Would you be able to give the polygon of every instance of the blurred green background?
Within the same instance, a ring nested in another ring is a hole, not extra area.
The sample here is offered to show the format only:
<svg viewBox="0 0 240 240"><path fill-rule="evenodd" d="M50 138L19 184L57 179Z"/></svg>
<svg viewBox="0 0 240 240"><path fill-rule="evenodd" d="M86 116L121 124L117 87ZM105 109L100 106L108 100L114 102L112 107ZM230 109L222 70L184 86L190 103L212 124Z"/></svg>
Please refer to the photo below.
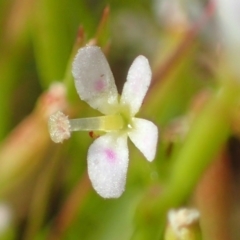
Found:
<svg viewBox="0 0 240 240"><path fill-rule="evenodd" d="M237 219L239 219L239 186L238 167L233 171L232 162L237 166L238 140L232 138L230 152L228 143L230 136L239 134L237 123L239 117L237 113L240 89L236 75L229 66L218 28L214 1L160 0L119 1L73 0L0 0L0 141L0 239L6 240L17 239L115 240L130 239L135 240L164 239L168 209L191 206L197 208L201 214L200 223L203 239L239 239L240 233ZM51 142L47 128L47 120L52 111L53 102L65 111L72 117L100 116L98 112L93 110L77 96L71 73L71 63L74 55L79 47L85 46L90 40L101 46L108 59L120 93L130 66L135 57L141 54L148 58L153 72L153 81L142 108L138 115L154 122L159 128L160 134L156 159L150 164L129 141L130 159L125 193L118 199L110 200L103 199L94 192L89 181L86 170L86 158L88 148L93 140L87 132L75 132L68 141L58 145ZM66 106L57 97L48 96L50 85L55 82L62 82L67 88Z"/></svg>

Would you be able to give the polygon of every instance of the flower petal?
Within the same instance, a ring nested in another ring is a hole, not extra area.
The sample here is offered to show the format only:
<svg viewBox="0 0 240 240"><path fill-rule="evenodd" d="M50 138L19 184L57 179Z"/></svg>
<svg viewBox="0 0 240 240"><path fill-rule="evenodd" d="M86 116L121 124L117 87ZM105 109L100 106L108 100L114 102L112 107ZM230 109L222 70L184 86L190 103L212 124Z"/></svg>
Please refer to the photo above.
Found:
<svg viewBox="0 0 240 240"><path fill-rule="evenodd" d="M125 188L126 176L128 165L128 155L127 136L126 134L120 135L116 133L109 133L96 139L90 147L88 153L88 174L94 188L101 197L108 198L117 198L121 195Z"/></svg>
<svg viewBox="0 0 240 240"><path fill-rule="evenodd" d="M95 46L87 46L78 50L77 54L73 63L73 67L72 72L75 79L75 85L78 93L81 99L85 101L92 107L96 109L105 114L113 114L116 110L116 106L118 103L118 94L113 76L111 70L107 61L104 55L99 47Z"/></svg>
<svg viewBox="0 0 240 240"><path fill-rule="evenodd" d="M156 125L155 125L150 121L144 119L134 118L133 119L133 128L128 134L131 140L140 151L141 151L148 161L152 161L155 157L157 144L158 138L158 129Z"/></svg>
<svg viewBox="0 0 240 240"><path fill-rule="evenodd" d="M144 98L151 82L151 77L152 75L148 60L143 56L138 56L134 61L131 66L129 70L126 83L124 85L122 94L121 99L121 104L131 107L129 108L131 116L134 116L139 110L142 104Z"/></svg>

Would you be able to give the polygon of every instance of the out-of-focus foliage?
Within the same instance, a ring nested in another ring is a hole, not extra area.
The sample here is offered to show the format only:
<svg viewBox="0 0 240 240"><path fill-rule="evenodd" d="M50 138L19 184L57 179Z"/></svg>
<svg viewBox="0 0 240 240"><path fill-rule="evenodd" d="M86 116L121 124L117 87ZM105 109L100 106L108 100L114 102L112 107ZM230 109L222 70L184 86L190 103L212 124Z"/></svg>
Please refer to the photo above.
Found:
<svg viewBox="0 0 240 240"><path fill-rule="evenodd" d="M236 224L240 207L239 202L239 168L232 169L231 162L237 166L239 143L229 154L228 141L231 136L239 136L239 103L240 89L239 72L235 65L240 55L232 52L239 47L240 41L229 39L233 33L220 28L225 26L224 4L215 6L215 1L159 0L121 1L69 0L0 0L0 71L1 75L0 100L0 203L5 205L8 217L0 212L0 238L4 240L22 239L27 240L59 239L74 240L82 239L87 240L148 240L163 239L166 226L166 213L172 208L192 205L199 209L201 215L200 226L204 239L239 239L240 235L239 226ZM160 134L156 159L150 164L129 142L130 160L126 189L122 197L112 200L102 199L94 192L88 179L86 158L88 148L92 141L87 132L73 133L71 139L58 146L51 142L47 128L47 121L50 114L58 110L62 110L72 117L100 116L98 112L93 110L77 96L71 73L71 62L78 48L88 43L94 43L101 46L108 58L120 93L125 80L128 69L135 56L142 54L148 58L153 72L152 84L139 115L154 122L159 128ZM67 92L62 91L54 82L61 82ZM231 16L228 11L235 8L226 7L227 16ZM229 47L229 43L239 45Z"/></svg>

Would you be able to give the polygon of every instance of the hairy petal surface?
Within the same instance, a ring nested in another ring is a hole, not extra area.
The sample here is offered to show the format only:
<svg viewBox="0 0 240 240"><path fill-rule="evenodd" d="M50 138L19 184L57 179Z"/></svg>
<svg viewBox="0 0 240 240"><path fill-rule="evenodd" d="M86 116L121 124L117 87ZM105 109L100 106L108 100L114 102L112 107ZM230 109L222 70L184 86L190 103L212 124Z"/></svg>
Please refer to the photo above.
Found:
<svg viewBox="0 0 240 240"><path fill-rule="evenodd" d="M95 46L87 46L79 50L73 62L73 66L72 71L75 81L75 85L78 93L81 99L85 101L92 107L96 109L105 114L110 114L115 113L118 102L118 94L115 83L114 78L108 63L103 53L99 47Z"/></svg>
<svg viewBox="0 0 240 240"><path fill-rule="evenodd" d="M116 133L108 133L95 140L89 149L88 154L88 174L94 188L98 194L104 198L117 198L121 195L125 188L126 179L126 175L127 171L129 158L127 142L127 134L120 135Z"/></svg>
<svg viewBox="0 0 240 240"><path fill-rule="evenodd" d="M120 100L122 105L129 106L130 109L129 109L131 116L134 116L139 110L142 104L143 100L150 85L151 81L151 77L152 75L148 60L143 56L140 55L135 59L130 68L128 74L126 83L124 85L122 95Z"/></svg>
<svg viewBox="0 0 240 240"><path fill-rule="evenodd" d="M150 121L143 119L137 118L133 118L133 129L128 133L129 137L136 147L141 151L148 161L152 161L155 157L157 144L158 138L158 129L156 125L155 125Z"/></svg>

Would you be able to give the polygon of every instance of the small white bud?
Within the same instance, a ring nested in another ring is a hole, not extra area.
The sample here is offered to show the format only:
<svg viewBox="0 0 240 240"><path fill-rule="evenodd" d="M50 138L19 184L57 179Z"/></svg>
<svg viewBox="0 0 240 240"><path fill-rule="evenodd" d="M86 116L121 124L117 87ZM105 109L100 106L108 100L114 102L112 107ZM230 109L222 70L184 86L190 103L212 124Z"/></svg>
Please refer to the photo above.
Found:
<svg viewBox="0 0 240 240"><path fill-rule="evenodd" d="M186 230L193 224L197 222L199 219L200 215L198 210L194 209L193 209L181 208L183 209L175 210L170 210L168 213L168 220L170 225L174 231L177 236L181 239L182 239L182 236L185 235Z"/></svg>

